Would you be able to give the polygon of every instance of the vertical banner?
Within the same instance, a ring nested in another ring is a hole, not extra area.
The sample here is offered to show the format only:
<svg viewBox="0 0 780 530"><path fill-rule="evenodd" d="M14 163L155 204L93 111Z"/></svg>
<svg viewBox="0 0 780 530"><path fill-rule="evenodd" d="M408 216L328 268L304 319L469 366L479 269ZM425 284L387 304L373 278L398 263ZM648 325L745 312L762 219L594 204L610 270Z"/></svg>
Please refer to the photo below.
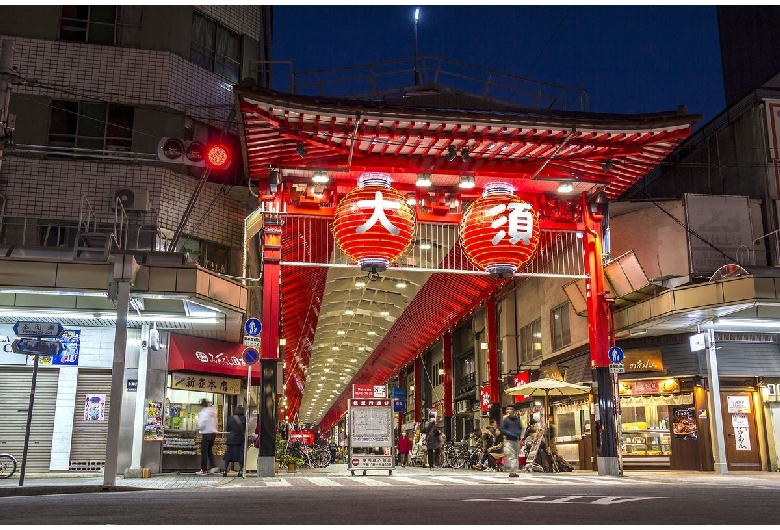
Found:
<svg viewBox="0 0 780 530"><path fill-rule="evenodd" d="M481 397L480 401L481 405L481 410L484 414L489 411L490 403L490 389L489 384L485 386L481 387L480 392Z"/></svg>
<svg viewBox="0 0 780 530"><path fill-rule="evenodd" d="M105 421L105 416L104 418L106 395L104 394L87 394L85 400L84 417L84 421Z"/></svg>
<svg viewBox="0 0 780 530"><path fill-rule="evenodd" d="M405 407L406 397L406 389L402 387L393 387L393 412L400 412L402 413L406 411Z"/></svg>
<svg viewBox="0 0 780 530"><path fill-rule="evenodd" d="M530 377L529 378L530 372L528 371L524 371L514 375L514 387L529 383ZM518 402L523 401L530 397L527 395L514 395L514 402Z"/></svg>

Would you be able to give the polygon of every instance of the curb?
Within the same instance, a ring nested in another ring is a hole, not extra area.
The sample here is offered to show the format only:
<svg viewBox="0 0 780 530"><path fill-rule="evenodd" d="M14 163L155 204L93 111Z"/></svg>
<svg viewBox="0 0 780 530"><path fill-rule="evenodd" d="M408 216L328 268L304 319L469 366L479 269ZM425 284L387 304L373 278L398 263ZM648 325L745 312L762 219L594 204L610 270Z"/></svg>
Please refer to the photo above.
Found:
<svg viewBox="0 0 780 530"><path fill-rule="evenodd" d="M80 486L76 485L64 486L55 486L26 486L8 487L0 488L0 497L31 496L75 494L90 493L109 493L133 491L144 491L148 488L125 486Z"/></svg>

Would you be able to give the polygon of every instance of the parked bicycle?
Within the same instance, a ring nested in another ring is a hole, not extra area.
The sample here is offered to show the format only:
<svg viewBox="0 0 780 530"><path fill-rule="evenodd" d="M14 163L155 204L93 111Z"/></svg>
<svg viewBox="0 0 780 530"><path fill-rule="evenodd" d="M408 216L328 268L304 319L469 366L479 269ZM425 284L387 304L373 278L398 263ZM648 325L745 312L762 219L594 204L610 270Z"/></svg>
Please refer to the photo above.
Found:
<svg viewBox="0 0 780 530"><path fill-rule="evenodd" d="M311 447L297 440L287 442L285 453L302 460L304 466L312 468L323 468L328 466L331 461L331 455L327 446L322 446L316 445Z"/></svg>
<svg viewBox="0 0 780 530"><path fill-rule="evenodd" d="M9 478L14 474L17 468L17 461L15 457L11 454L7 453L0 453L0 479L4 479Z"/></svg>

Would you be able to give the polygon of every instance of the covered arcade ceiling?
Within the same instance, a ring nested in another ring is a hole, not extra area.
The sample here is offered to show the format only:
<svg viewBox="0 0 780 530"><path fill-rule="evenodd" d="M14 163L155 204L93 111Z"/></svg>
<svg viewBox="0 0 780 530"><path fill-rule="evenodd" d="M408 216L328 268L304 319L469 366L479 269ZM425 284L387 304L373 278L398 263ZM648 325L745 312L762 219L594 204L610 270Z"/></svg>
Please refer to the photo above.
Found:
<svg viewBox="0 0 780 530"><path fill-rule="evenodd" d="M482 302L503 281L476 270L465 258L457 237L457 223L465 206L479 196L486 183L498 181L511 182L517 195L540 198L542 224L552 231L556 220L576 219L580 196L593 197L600 192L613 201L656 166L688 135L699 116L678 111L636 115L625 115L512 108L496 103L497 110L468 110L436 107L436 98L430 98L431 106L404 106L405 99L381 102L310 97L236 87L236 98L241 114L245 169L258 193L261 208L280 208L286 219L282 236L280 306L285 368L285 384L282 415L289 421L316 423L328 430L346 411L346 400L352 383L384 384ZM332 214L339 200L357 185L358 176L368 171L390 173L393 187L416 200L419 232L410 251L375 282L341 254L332 237ZM540 252L562 252L560 236L544 239ZM430 188L415 186L420 174L430 177ZM471 190L458 187L463 178L474 181ZM330 178L326 183L311 180L323 172ZM571 192L558 192L561 183L571 183ZM570 277L583 274L575 269L563 272Z"/></svg>

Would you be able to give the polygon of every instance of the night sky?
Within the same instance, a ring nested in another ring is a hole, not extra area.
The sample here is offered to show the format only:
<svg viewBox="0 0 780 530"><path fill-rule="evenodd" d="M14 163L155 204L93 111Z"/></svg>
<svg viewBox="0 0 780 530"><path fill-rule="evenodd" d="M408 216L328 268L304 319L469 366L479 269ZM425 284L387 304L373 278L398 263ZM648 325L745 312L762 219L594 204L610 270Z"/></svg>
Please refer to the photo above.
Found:
<svg viewBox="0 0 780 530"><path fill-rule="evenodd" d="M725 110L716 10L714 6L512 6L436 6L421 6L418 27L418 56L438 57L567 87L587 89L590 112L639 113L675 110L679 105L686 104L690 113L703 114L697 128ZM337 68L412 58L414 54L414 5L376 6L320 6L276 5L274 9L273 59L292 61L295 72Z"/></svg>

